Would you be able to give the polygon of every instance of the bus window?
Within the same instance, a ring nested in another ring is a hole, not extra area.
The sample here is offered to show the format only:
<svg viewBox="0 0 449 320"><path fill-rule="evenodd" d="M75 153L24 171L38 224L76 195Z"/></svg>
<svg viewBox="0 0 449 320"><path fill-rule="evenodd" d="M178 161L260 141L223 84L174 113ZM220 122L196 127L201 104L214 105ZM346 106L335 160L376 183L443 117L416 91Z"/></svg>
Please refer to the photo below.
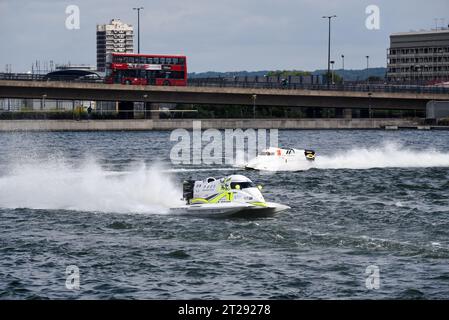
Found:
<svg viewBox="0 0 449 320"><path fill-rule="evenodd" d="M131 77L129 78L133 77L131 78L137 77L136 71L138 70L124 70L123 75L125 77Z"/></svg>
<svg viewBox="0 0 449 320"><path fill-rule="evenodd" d="M182 71L172 71L171 74L171 78L174 79L184 79L184 72Z"/></svg>
<svg viewBox="0 0 449 320"><path fill-rule="evenodd" d="M146 78L151 79L149 78L153 78L155 77L154 75L154 71L150 70L146 70Z"/></svg>
<svg viewBox="0 0 449 320"><path fill-rule="evenodd" d="M153 58L149 57L148 59L147 57L147 64L153 64Z"/></svg>
<svg viewBox="0 0 449 320"><path fill-rule="evenodd" d="M165 64L165 58L161 57L163 58L160 58L160 64Z"/></svg>
<svg viewBox="0 0 449 320"><path fill-rule="evenodd" d="M130 63L134 63L134 57L127 57L128 59L127 58L128 61L126 62Z"/></svg>
<svg viewBox="0 0 449 320"><path fill-rule="evenodd" d="M184 58L180 58L179 61L180 64L183 65L185 64L185 59Z"/></svg>
<svg viewBox="0 0 449 320"><path fill-rule="evenodd" d="M172 58L166 58L166 64L172 64Z"/></svg>
<svg viewBox="0 0 449 320"><path fill-rule="evenodd" d="M144 64L146 63L146 58L144 57L140 57L140 59L139 63Z"/></svg>
<svg viewBox="0 0 449 320"><path fill-rule="evenodd" d="M178 58L173 58L173 64L178 64Z"/></svg>
<svg viewBox="0 0 449 320"><path fill-rule="evenodd" d="M153 58L154 64L159 64L159 59L160 58L157 57Z"/></svg>

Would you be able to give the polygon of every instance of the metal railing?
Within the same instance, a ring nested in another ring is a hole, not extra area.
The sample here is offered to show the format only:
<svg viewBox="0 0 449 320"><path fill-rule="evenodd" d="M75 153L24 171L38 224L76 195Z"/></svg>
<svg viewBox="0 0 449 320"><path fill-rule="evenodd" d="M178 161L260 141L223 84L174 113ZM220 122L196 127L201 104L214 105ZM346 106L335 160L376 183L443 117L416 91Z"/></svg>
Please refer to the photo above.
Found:
<svg viewBox="0 0 449 320"><path fill-rule="evenodd" d="M27 81L42 81L45 75L38 74L18 73L0 73L0 80L8 80Z"/></svg>
<svg viewBox="0 0 449 320"><path fill-rule="evenodd" d="M286 81L273 82L245 81L234 81L223 78L194 78L188 80L188 86L195 87L218 87L241 88L268 89L299 90L297 89L310 90L349 91L350 92L375 92L398 93L414 93L449 94L449 87L445 87L433 85L405 84L404 85L396 84L357 82L348 82L341 84L334 84L330 85L324 84L296 83L290 83ZM33 81L53 81L74 82L103 83L103 78L95 78L83 77L75 78L72 76L47 77L46 75L36 74L4 73L0 73L0 80Z"/></svg>
<svg viewBox="0 0 449 320"><path fill-rule="evenodd" d="M87 107L77 107L71 110L69 109L24 109L4 110L0 109L0 120L103 120L126 119L153 119L155 114L159 118L166 119L190 117L188 116L190 115L199 113L197 109L163 109L153 110L145 109L123 110L111 110L93 109L89 111Z"/></svg>
<svg viewBox="0 0 449 320"><path fill-rule="evenodd" d="M55 75L49 76L41 74L14 73L0 73L0 80L4 80L27 81L48 81L71 82L104 83L104 79L100 77L81 76L77 77L72 75Z"/></svg>
<svg viewBox="0 0 449 320"><path fill-rule="evenodd" d="M227 87L244 88L267 89L275 89L296 90L300 89L305 90L345 91L356 92L374 92L397 93L424 93L449 94L449 87L428 86L420 85L401 85L385 84L355 83L335 84L331 85L323 84L305 84L281 82L257 82L235 81L229 81L222 79L214 79L189 79L188 84L190 86L205 87Z"/></svg>

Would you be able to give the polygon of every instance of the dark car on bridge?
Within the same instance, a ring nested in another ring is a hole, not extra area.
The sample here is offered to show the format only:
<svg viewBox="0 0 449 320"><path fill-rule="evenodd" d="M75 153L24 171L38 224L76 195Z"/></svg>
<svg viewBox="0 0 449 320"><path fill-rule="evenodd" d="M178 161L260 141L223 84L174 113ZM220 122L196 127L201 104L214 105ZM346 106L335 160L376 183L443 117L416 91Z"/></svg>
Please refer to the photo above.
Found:
<svg viewBox="0 0 449 320"><path fill-rule="evenodd" d="M97 73L92 71L86 70L69 69L67 70L60 70L51 72L45 75L43 79L47 81L64 81L85 82L103 82L103 78Z"/></svg>

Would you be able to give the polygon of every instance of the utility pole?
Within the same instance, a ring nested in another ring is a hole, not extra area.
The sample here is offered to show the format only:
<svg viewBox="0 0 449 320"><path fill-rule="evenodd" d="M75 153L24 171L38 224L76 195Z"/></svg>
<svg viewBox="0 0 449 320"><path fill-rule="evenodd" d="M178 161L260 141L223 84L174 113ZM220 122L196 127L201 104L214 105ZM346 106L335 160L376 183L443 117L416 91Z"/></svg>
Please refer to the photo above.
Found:
<svg viewBox="0 0 449 320"><path fill-rule="evenodd" d="M332 61L330 62L332 67L331 68L331 75L332 75L331 77L332 81L332 85L333 85L335 84L334 79L334 65L335 61Z"/></svg>
<svg viewBox="0 0 449 320"><path fill-rule="evenodd" d="M257 95L255 94L252 95L253 103L253 117L255 120L256 116L256 103Z"/></svg>
<svg viewBox="0 0 449 320"><path fill-rule="evenodd" d="M48 95L44 94L42 96L41 106L41 110L45 110L45 100L47 96Z"/></svg>
<svg viewBox="0 0 449 320"><path fill-rule="evenodd" d="M133 9L133 10L137 10L138 24L137 32L138 34L138 55L140 52L140 10L142 10L145 8L143 7L136 7L134 8Z"/></svg>
<svg viewBox="0 0 449 320"><path fill-rule="evenodd" d="M371 120L372 116L371 103L371 98L372 94L370 91L368 94L368 107L369 117Z"/></svg>
<svg viewBox="0 0 449 320"><path fill-rule="evenodd" d="M368 55L366 56L367 62L367 69L366 67L367 73L367 82L369 85L369 76L370 78L369 73L369 57Z"/></svg>
<svg viewBox="0 0 449 320"><path fill-rule="evenodd" d="M328 89L330 86L330 64L331 46L331 19L338 17L335 15L331 15L333 16L324 16L321 18L326 19L327 17L328 21L328 62L327 74L326 77Z"/></svg>

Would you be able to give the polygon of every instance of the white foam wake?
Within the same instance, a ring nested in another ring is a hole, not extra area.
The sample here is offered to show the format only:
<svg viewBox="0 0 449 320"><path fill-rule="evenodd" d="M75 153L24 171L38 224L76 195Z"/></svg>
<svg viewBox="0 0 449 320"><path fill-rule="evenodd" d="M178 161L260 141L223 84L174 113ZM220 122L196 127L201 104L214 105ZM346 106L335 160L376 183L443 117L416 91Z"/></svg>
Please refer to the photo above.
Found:
<svg viewBox="0 0 449 320"><path fill-rule="evenodd" d="M382 168L388 168L392 167L401 168L447 167L449 167L449 153L438 151L434 149L425 149L419 150L407 148L395 143L387 143L380 146L368 148L354 148L350 150L340 152L330 156L317 157L315 167L322 169L359 169Z"/></svg>
<svg viewBox="0 0 449 320"><path fill-rule="evenodd" d="M163 213L168 212L168 208L181 204L181 188L173 183L168 175L162 173L162 169L156 166L149 168L142 164L129 170L125 173L109 172L103 169L94 161L88 161L79 166L69 165L63 161L49 162L44 164L32 163L15 165L11 173L0 177L0 207L7 208L60 209L87 211L128 213Z"/></svg>

